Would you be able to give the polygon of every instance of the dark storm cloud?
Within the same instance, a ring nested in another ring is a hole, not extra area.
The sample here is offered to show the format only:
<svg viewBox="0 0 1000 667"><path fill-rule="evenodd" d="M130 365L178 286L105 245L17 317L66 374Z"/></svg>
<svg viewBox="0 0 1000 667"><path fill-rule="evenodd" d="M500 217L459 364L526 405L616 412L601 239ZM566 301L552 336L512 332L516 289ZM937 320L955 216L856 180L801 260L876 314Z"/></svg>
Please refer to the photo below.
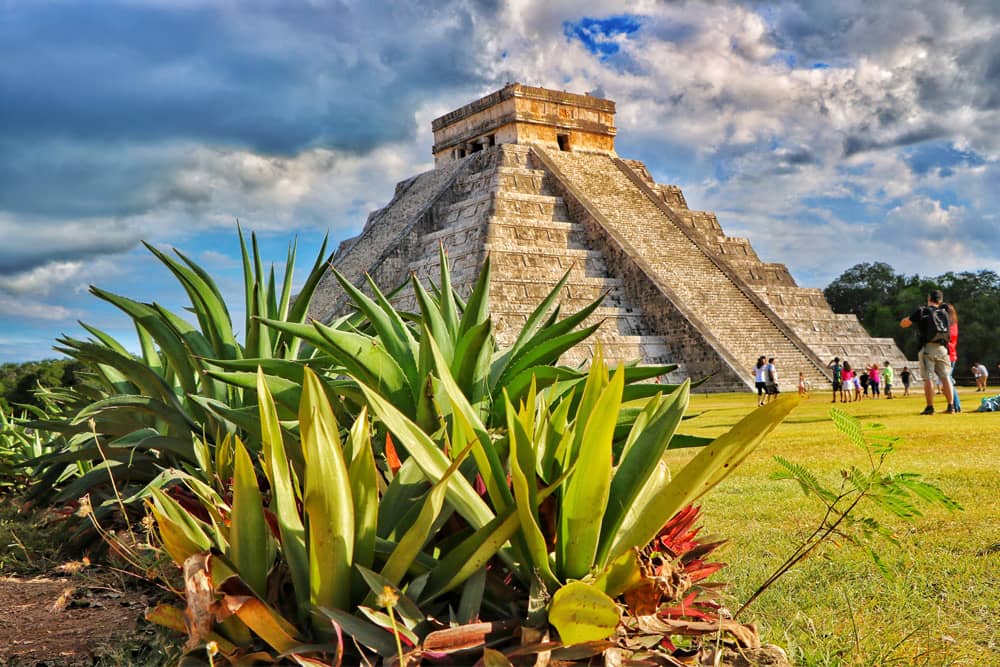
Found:
<svg viewBox="0 0 1000 667"><path fill-rule="evenodd" d="M92 224L60 223L47 220L27 219L15 224L0 222L0 235L9 241L0 245L0 276L15 275L49 263L63 261L87 261L100 257L128 251L137 245L144 231L118 222Z"/></svg>
<svg viewBox="0 0 1000 667"><path fill-rule="evenodd" d="M930 125L922 128L901 133L892 137L881 139L877 139L868 134L856 134L848 136L843 142L843 155L847 157L867 151L910 146L947 136L949 132L946 128L936 125Z"/></svg>
<svg viewBox="0 0 1000 667"><path fill-rule="evenodd" d="M290 153L316 145L364 151L384 141L401 139L413 132L412 107L432 88L462 85L477 80L475 59L467 52L472 15L459 5L436 5L434 9L402 3L380 8L296 6L268 13L251 11L234 15L216 7L178 8L57 3L14 5L0 25L0 82L0 136L25 138L59 135L83 141L190 139L235 145L266 153ZM438 20L432 30L415 30L417 18Z"/></svg>
<svg viewBox="0 0 1000 667"><path fill-rule="evenodd" d="M364 156L382 145L414 138L419 130L413 114L424 103L456 89L483 85L474 36L479 21L491 21L498 8L494 3L455 2L238 4L33 2L7 3L0 12L0 222L52 230L50 243L9 235L0 256L0 272L14 274L52 261L80 259L129 249L150 228L138 218L171 207L187 207L195 218L204 216L215 185L210 181L175 180L175 175L190 168L199 147L249 151L257 155L291 158L318 147ZM127 230L96 239L107 220L117 220ZM254 191L254 183L242 183L242 191Z"/></svg>

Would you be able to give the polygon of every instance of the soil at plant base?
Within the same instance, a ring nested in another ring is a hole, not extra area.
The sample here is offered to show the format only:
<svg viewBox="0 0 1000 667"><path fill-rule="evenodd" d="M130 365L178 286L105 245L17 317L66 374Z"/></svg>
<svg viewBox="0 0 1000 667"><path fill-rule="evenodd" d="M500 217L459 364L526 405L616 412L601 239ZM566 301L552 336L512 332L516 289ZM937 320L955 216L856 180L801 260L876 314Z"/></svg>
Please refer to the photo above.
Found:
<svg viewBox="0 0 1000 667"><path fill-rule="evenodd" d="M92 573L68 576L54 571L51 576L26 578L14 577L0 577L0 665L20 666L37 664L74 666L94 664L96 658L112 649L116 642L133 634L148 602L147 594L124 586L119 577Z"/></svg>

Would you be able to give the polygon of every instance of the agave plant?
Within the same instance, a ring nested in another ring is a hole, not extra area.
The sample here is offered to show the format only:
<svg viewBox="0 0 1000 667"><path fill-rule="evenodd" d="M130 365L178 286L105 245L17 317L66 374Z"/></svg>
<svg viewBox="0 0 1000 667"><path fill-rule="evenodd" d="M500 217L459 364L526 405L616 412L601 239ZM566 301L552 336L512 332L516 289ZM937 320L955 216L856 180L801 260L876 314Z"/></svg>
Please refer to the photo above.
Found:
<svg viewBox="0 0 1000 667"><path fill-rule="evenodd" d="M388 480L375 462L367 413L364 409L342 439L334 411L316 374L306 368L298 422L300 439L287 443L278 420L278 411L261 372L258 387L263 445L260 460L263 479L258 479L249 451L236 440L232 501L191 475L175 474L173 480L186 486L198 502L193 511L162 489L150 487L148 500L162 547L184 571L189 619L190 649L213 641L225 657L235 662L257 659L261 647L302 660L343 650L332 643L340 626L375 651L391 656L396 644L382 626L392 625L374 606L375 598L386 587L408 591L392 603L402 616L397 631L413 646L419 627L428 625L427 612L418 610L410 596L418 596L420 588L440 582L449 590L464 583L476 573L456 566L456 554L482 549L483 541L477 533L457 543L449 556L439 558L423 549L452 511L445 511L445 497L465 454L455 458L418 502L415 518L379 535L380 512L399 510L393 504L413 502L402 496L413 477L401 468ZM151 620L184 630L180 609L163 605L150 613ZM485 513L489 509L467 483L465 495ZM289 590L289 595L274 597L273 591ZM441 612L444 602L426 608ZM262 495L261 486L267 486L271 493Z"/></svg>
<svg viewBox="0 0 1000 667"><path fill-rule="evenodd" d="M312 294L324 270L325 241L299 294L293 301L292 282L296 250L294 242L289 248L284 277L279 285L273 267L265 273L255 235L251 235L251 251L239 229L246 303L245 340L240 343L221 291L205 269L177 250L175 258L147 244L151 253L170 270L187 293L197 326L159 304L139 302L92 286L91 293L119 308L133 320L142 352L137 357L106 332L83 324L93 338L82 340L63 336L55 349L83 363L91 370L84 385L62 397L63 411L61 418L38 420L32 426L61 434L64 442L58 451L32 461L42 474L34 493L44 495L58 489L55 501L71 500L91 492L95 506L109 497L111 479L125 495L154 479L164 468L180 467L195 475L209 475L213 448L226 437L240 434L258 449L259 433L244 433L228 415L256 411L256 393L218 381L209 374L208 359L268 358L306 363L316 354L295 337L275 333L260 324L262 318L298 323L304 321ZM69 467L86 473L60 489L58 483Z"/></svg>
<svg viewBox="0 0 1000 667"><path fill-rule="evenodd" d="M562 354L593 334L601 323L582 326L603 300L603 296L577 312L562 317L558 299L569 274L565 274L528 317L512 346L503 349L496 344L489 302L491 265L488 257L468 298L463 300L452 284L446 253L440 249L440 285L426 288L414 274L410 282L420 312L400 313L369 277L370 297L331 268L357 310L353 321L339 320L330 325L316 321L306 324L262 318L261 323L281 335L298 337L316 349L332 364L324 377L329 394L346 397L354 414L366 402L357 385L363 383L395 406L428 433L438 428L439 377L445 368L486 427L504 426L504 393L515 403L526 395L532 381L539 387L558 385L563 392L586 379L586 371L557 364ZM221 370L208 373L213 377L246 390L256 384L256 367L262 367L275 397L286 410L294 411L300 395L301 366L270 359L221 360L212 361ZM644 383L677 369L675 365L625 365L625 401L641 401L621 412L615 435L624 437L644 398L672 390L673 386ZM433 348L443 362L435 359Z"/></svg>
<svg viewBox="0 0 1000 667"><path fill-rule="evenodd" d="M348 429L342 429L319 376L305 369L295 439L283 428L263 371L257 374L263 444L258 477L249 451L237 442L232 501L191 475L176 475L202 506L194 512L160 489L150 488L150 505L163 547L185 572L187 611L164 606L151 613L151 619L190 632L189 650L200 651L210 644L234 662L260 658L260 650L303 662L332 661L354 644L374 657L444 655L457 650L448 617L474 635L499 632L509 643L515 625L545 633L551 623L563 644L572 645L610 638L623 620L615 598L655 579L635 553L656 537L675 513L724 478L798 400L787 396L756 412L713 443L671 479L662 459L686 405L688 385L650 401L632 426L622 453L616 456L611 445L624 385L623 368L611 375L598 357L583 383L561 392L555 385L541 391L532 383L518 409L507 401L505 429L489 429L449 374L442 354L432 346L442 394L451 411L430 435L375 389L357 382L381 428L375 429L365 409ZM409 457L398 466L377 457L370 434L385 429ZM474 480L483 480L486 492L477 491Z"/></svg>
<svg viewBox="0 0 1000 667"><path fill-rule="evenodd" d="M51 451L57 446L54 442L56 434L25 425L34 419L45 419L55 408L42 389L41 406L27 405L20 406L22 412L18 417L9 413L0 405L0 488L14 488L23 489L39 472L29 467L29 463ZM73 476L77 471L68 469L65 473L66 478Z"/></svg>

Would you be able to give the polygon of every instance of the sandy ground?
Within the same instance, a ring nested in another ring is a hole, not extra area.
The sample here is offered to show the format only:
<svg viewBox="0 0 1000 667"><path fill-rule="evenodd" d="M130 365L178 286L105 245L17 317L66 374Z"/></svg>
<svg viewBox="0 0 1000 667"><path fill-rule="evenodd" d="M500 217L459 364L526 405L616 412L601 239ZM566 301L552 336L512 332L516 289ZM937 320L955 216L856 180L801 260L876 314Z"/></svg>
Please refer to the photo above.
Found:
<svg viewBox="0 0 1000 667"><path fill-rule="evenodd" d="M106 655L117 638L133 633L148 603L145 594L127 589L112 577L98 576L81 577L42 577L28 578L0 577L0 665L35 665L41 662L47 665L91 665L96 651Z"/></svg>

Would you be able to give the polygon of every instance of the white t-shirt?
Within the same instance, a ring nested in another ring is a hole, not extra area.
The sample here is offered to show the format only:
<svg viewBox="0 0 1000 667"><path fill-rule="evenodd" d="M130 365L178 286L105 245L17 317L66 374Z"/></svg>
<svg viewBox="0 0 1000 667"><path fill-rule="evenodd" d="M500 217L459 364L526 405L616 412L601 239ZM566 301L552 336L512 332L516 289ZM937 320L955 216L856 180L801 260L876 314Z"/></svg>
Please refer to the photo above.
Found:
<svg viewBox="0 0 1000 667"><path fill-rule="evenodd" d="M762 383L766 382L766 373L767 365L763 365L759 367L755 366L754 371L755 382L759 382Z"/></svg>
<svg viewBox="0 0 1000 667"><path fill-rule="evenodd" d="M989 374L988 369L983 364L979 364L975 366L974 365L973 370L975 377L980 378L988 378Z"/></svg>

